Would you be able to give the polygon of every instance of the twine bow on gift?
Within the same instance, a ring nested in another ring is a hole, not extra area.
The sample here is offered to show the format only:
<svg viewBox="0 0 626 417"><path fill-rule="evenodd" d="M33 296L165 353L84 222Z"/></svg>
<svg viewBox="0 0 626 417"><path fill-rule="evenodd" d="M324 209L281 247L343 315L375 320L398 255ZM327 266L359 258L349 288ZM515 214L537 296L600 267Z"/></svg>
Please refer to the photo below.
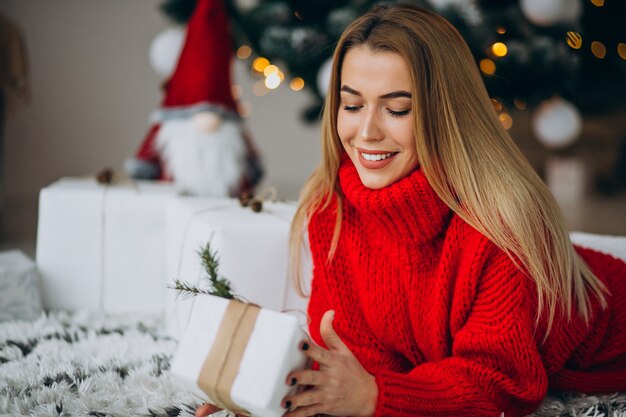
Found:
<svg viewBox="0 0 626 417"><path fill-rule="evenodd" d="M271 186L266 188L257 195L255 196L252 192L248 191L244 191L238 198L240 203L242 207L249 207L255 212L261 212L263 208L263 202L265 201L276 202L277 192L276 188Z"/></svg>
<svg viewBox="0 0 626 417"><path fill-rule="evenodd" d="M251 415L251 413L235 404L232 399L230 393L239 370L240 364L260 311L260 307L254 304L231 300L228 305L215 337L215 341L202 366L197 382L199 386L217 406L239 414Z"/></svg>
<svg viewBox="0 0 626 417"><path fill-rule="evenodd" d="M110 168L104 168L95 175L96 182L103 187L101 206L100 227L100 254L99 294L99 308L104 311L105 303L105 281L106 273L105 269L107 264L105 248L106 240L106 207L108 199L108 191L111 186L116 185L127 184L138 194L140 194L140 190L135 182L129 178L125 178L117 174ZM89 176L90 179L95 176Z"/></svg>

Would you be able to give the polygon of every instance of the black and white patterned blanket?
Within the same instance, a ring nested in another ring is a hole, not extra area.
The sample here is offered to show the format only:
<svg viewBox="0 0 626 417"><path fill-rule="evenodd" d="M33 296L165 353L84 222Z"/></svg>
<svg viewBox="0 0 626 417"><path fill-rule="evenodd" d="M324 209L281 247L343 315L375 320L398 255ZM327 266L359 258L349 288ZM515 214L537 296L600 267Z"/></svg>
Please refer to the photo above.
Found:
<svg viewBox="0 0 626 417"><path fill-rule="evenodd" d="M72 314L57 312L42 316L34 321L17 321L0 323L0 413L11 415L50 416L191 416L201 400L186 391L166 373L176 348L176 341L162 334L159 320L151 316L107 316L103 314L82 312Z"/></svg>
<svg viewBox="0 0 626 417"><path fill-rule="evenodd" d="M167 372L176 347L176 341L166 336L159 319L153 316L114 316L97 313L79 312L75 313L53 312L33 321L16 321L0 323L0 416L119 416L190 417L202 400L183 389ZM597 397L579 395L551 394L533 417L626 417L626 393Z"/></svg>

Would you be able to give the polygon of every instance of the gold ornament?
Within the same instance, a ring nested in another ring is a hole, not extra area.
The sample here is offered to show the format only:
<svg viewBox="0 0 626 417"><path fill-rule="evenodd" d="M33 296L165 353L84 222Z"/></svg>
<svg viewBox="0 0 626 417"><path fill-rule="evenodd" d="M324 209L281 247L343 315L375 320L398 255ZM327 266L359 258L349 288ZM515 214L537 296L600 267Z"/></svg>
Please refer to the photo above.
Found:
<svg viewBox="0 0 626 417"><path fill-rule="evenodd" d="M567 34L566 41L569 46L574 49L580 49L582 45L582 38L580 34L579 33L572 31L568 31Z"/></svg>
<svg viewBox="0 0 626 417"><path fill-rule="evenodd" d="M606 47L601 42L597 41L593 41L591 45L591 50L594 56L595 56L600 59L603 59L606 55Z"/></svg>
<svg viewBox="0 0 626 417"><path fill-rule="evenodd" d="M617 50L620 57L624 60L626 60L626 44L624 43L618 43Z"/></svg>

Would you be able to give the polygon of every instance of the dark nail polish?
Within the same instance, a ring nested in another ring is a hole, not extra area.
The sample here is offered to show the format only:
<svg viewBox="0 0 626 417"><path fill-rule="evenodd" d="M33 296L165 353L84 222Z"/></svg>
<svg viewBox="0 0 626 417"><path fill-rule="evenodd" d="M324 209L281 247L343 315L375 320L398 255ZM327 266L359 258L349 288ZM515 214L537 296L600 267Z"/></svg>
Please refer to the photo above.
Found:
<svg viewBox="0 0 626 417"><path fill-rule="evenodd" d="M289 401L286 401L284 407L285 409L289 409L290 408L292 404L291 401L287 400Z"/></svg>
<svg viewBox="0 0 626 417"><path fill-rule="evenodd" d="M309 344L305 342L304 341L301 348L303 351L307 351L309 348Z"/></svg>
<svg viewBox="0 0 626 417"><path fill-rule="evenodd" d="M297 382L297 380L294 376L293 378L291 378L290 382L290 386L294 386Z"/></svg>

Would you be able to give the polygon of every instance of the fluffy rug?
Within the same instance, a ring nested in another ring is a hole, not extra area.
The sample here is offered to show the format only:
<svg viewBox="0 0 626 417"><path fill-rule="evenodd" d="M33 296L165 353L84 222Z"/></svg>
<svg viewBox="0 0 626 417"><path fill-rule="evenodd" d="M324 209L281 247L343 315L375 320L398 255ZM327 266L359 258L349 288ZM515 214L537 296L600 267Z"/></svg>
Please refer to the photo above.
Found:
<svg viewBox="0 0 626 417"><path fill-rule="evenodd" d="M11 415L50 416L132 416L192 416L200 400L182 389L166 372L177 342L161 334L158 320L149 316L118 317L83 312L72 314L59 312L42 316L34 322L16 321L0 324L0 413Z"/></svg>
<svg viewBox="0 0 626 417"><path fill-rule="evenodd" d="M177 343L163 334L160 320L152 316L114 316L83 312L74 313L56 312L45 315L34 321L17 321L0 323L0 414L4 416L152 416L156 417L191 416L201 400L183 389L167 372ZM533 417L626 417L626 394L604 396L560 395L554 393L549 395Z"/></svg>

